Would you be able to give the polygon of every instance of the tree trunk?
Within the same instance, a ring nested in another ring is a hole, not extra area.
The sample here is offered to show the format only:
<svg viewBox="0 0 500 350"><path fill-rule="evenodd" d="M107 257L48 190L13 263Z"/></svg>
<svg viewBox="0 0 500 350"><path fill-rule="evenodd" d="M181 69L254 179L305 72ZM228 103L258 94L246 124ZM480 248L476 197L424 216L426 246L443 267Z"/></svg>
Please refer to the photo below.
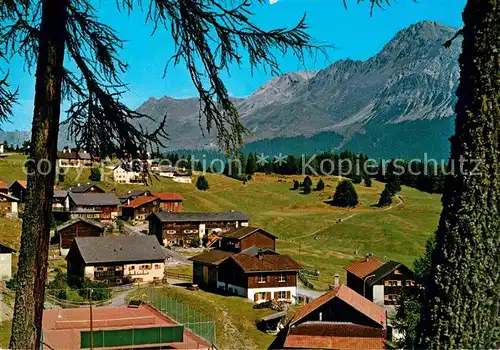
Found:
<svg viewBox="0 0 500 350"><path fill-rule="evenodd" d="M19 286L16 292L14 315L10 345L11 349L37 349L40 342L45 286L47 271L50 225L51 221L58 137L65 38L65 30L68 0L44 0L42 6L42 17L40 31L38 59L36 73L35 102L30 149L30 159L27 164L28 172L28 192L23 219L18 275Z"/></svg>
<svg viewBox="0 0 500 350"><path fill-rule="evenodd" d="M432 264L434 279L427 287L428 302L424 307L421 323L425 347L438 349L479 348L497 348L500 344L499 338L500 318L498 313L500 297L500 205L499 201L500 187L499 144L500 122L500 108L499 104L500 88L500 0L469 0L463 13L464 22L462 52L459 60L461 71L460 84L457 91L458 100L456 108L456 129L451 141L451 161L455 166L455 174L446 177L443 198L443 209L436 237L436 247L433 253ZM463 171L459 170L461 156L464 161ZM481 162L476 170L476 161Z"/></svg>

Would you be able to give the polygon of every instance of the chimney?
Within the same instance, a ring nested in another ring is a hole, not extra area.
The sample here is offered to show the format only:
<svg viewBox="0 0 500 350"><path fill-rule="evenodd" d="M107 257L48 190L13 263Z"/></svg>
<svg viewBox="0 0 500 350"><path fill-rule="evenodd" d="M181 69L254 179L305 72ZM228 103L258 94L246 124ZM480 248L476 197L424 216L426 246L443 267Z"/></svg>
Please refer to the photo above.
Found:
<svg viewBox="0 0 500 350"><path fill-rule="evenodd" d="M258 259L261 260L263 259L264 254L262 249L259 249L257 255Z"/></svg>
<svg viewBox="0 0 500 350"><path fill-rule="evenodd" d="M338 287L339 285L339 275L336 273L334 276L334 288Z"/></svg>

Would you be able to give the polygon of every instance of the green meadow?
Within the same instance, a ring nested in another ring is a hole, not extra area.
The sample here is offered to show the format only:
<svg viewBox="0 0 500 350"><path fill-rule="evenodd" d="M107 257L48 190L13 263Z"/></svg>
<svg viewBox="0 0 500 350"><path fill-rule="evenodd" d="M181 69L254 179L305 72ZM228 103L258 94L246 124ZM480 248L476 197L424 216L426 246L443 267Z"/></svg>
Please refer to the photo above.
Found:
<svg viewBox="0 0 500 350"><path fill-rule="evenodd" d="M179 184L169 179L153 178L150 185L123 185L112 182L111 169L103 169L103 181L99 183L104 189L121 194L134 189L142 188L155 191L173 191L182 194L184 198L183 211L209 211L240 210L250 215L250 226L259 226L278 237L277 250L290 255L308 267L320 271L320 280L311 282L319 289L326 289L336 272L343 281L346 276L343 269L345 265L370 253L387 260L392 259L412 266L413 261L424 252L426 240L432 235L437 225L441 208L440 195L429 194L405 186L400 193L400 200L395 197L393 207L383 209L375 207L384 184L374 181L370 189L361 184L355 185L360 203L356 208L348 209L333 207L326 203L333 193L339 177L323 177L326 186L324 191L304 195L297 191L290 190L294 179L302 181L304 177L256 174L247 184L221 175L208 174L209 191L200 191L195 188L196 175L192 184ZM22 169L23 156L17 155L0 160L0 178L6 181L25 178ZM20 226L18 222L0 218L0 240L18 248ZM76 183L88 183L89 169L70 169L63 183L58 183L58 188L66 188ZM312 177L314 187L320 177Z"/></svg>

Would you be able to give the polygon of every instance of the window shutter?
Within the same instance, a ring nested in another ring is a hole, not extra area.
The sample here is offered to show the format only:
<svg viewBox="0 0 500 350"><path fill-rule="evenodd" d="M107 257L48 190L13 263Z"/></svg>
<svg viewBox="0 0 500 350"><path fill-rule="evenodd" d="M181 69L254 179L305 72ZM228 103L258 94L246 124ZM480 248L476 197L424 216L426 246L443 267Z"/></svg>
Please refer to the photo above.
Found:
<svg viewBox="0 0 500 350"><path fill-rule="evenodd" d="M277 300L278 300L279 296L279 292L274 292L274 299Z"/></svg>
<svg viewBox="0 0 500 350"><path fill-rule="evenodd" d="M266 300L271 300L271 292L266 292Z"/></svg>
<svg viewBox="0 0 500 350"><path fill-rule="evenodd" d="M259 293L255 293L254 296L254 302L257 302L259 300L258 296L259 298Z"/></svg>
<svg viewBox="0 0 500 350"><path fill-rule="evenodd" d="M291 299L291 291L286 291L286 297L287 299Z"/></svg>

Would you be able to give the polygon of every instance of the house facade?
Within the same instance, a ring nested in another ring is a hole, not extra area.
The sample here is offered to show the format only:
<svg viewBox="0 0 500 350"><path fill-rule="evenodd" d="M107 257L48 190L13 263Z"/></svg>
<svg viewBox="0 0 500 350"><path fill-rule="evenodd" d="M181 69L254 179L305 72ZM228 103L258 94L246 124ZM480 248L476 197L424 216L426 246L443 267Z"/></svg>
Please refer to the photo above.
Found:
<svg viewBox="0 0 500 350"><path fill-rule="evenodd" d="M58 226L55 230L55 235L56 239L59 243L60 249L62 255L66 255L71 247L75 238L78 237L100 237L104 236L104 232L105 226L99 222L87 219L80 218L78 219L72 220L63 224Z"/></svg>
<svg viewBox="0 0 500 350"><path fill-rule="evenodd" d="M12 254L15 253L15 250L0 243L0 281L4 281L9 280L12 278Z"/></svg>
<svg viewBox="0 0 500 350"><path fill-rule="evenodd" d="M184 197L178 193L172 192L151 192L151 195L159 199L160 206L160 210L170 212L178 212L182 211L182 204Z"/></svg>
<svg viewBox="0 0 500 350"><path fill-rule="evenodd" d="M76 278L82 281L88 279L102 282L112 285L117 285L129 282L140 283L159 281L163 279L166 255L162 247L153 236L140 236L111 237L76 237L66 258L68 274L72 278Z"/></svg>
<svg viewBox="0 0 500 350"><path fill-rule="evenodd" d="M125 184L144 184L146 179L144 173L140 172L130 171L125 169L120 166L117 166L113 171L113 180L118 183Z"/></svg>
<svg viewBox="0 0 500 350"><path fill-rule="evenodd" d="M65 147L62 151L57 153L58 162L58 166L63 168L74 167L93 167L93 160L90 154L85 151L72 151Z"/></svg>
<svg viewBox="0 0 500 350"><path fill-rule="evenodd" d="M378 305L389 307L395 305L404 287L415 287L414 273L404 265L394 261L384 262L375 257L368 256L349 265L345 268L347 272L347 286Z"/></svg>
<svg viewBox="0 0 500 350"><path fill-rule="evenodd" d="M221 263L218 269L218 288L223 290L229 293L245 297L257 303L273 300L295 303L297 295L297 274L301 267L300 265L287 255L283 255L270 251L266 251L259 249L256 254L241 253L233 255L229 257Z"/></svg>
<svg viewBox="0 0 500 350"><path fill-rule="evenodd" d="M275 250L275 236L260 228L250 227L240 227L221 234L217 244L219 247L190 258L193 263L193 282L204 289L223 292L244 297L258 303L271 300L286 301L294 303L297 295L297 273L302 267L287 255L278 254Z"/></svg>
<svg viewBox="0 0 500 350"><path fill-rule="evenodd" d="M149 234L156 236L159 242L166 246L188 246L195 240L199 240L201 243L205 235L214 232L225 232L243 226L248 226L248 216L241 212L236 211L218 212L163 212L165 211L152 214L148 217L149 225Z"/></svg>
<svg viewBox="0 0 500 350"><path fill-rule="evenodd" d="M77 193L69 192L65 199L65 203L64 207L67 212L69 212L71 219L83 218L90 219L98 219L102 221L111 221L116 219L118 215L118 208L120 202L114 193Z"/></svg>
<svg viewBox="0 0 500 350"><path fill-rule="evenodd" d="M386 327L386 314L384 309L363 297L345 285L340 285L300 308L288 324L280 333L269 349L342 349L351 350L385 349Z"/></svg>
<svg viewBox="0 0 500 350"><path fill-rule="evenodd" d="M151 214L160 211L160 202L158 198L153 196L144 195L138 197L122 207L122 217L124 220L143 221Z"/></svg>

